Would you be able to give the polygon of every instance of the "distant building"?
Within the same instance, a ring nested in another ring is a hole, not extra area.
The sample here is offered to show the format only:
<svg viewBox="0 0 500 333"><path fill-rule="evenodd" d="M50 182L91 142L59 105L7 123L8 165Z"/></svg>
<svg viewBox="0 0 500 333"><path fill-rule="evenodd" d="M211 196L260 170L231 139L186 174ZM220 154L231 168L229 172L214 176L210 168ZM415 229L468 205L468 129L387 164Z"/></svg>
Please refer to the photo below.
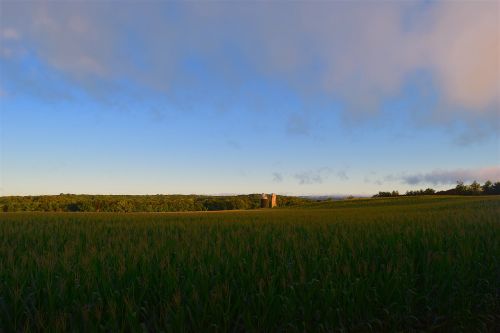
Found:
<svg viewBox="0 0 500 333"><path fill-rule="evenodd" d="M270 208L273 208L277 206L277 197L275 193L272 193L271 195L270 204Z"/></svg>
<svg viewBox="0 0 500 333"><path fill-rule="evenodd" d="M262 192L261 199L261 208L273 208L277 206L277 197L275 193L273 193L268 196L267 194L263 193Z"/></svg>
<svg viewBox="0 0 500 333"><path fill-rule="evenodd" d="M269 202L268 198L266 194L262 193L261 198L261 208L268 208L269 206Z"/></svg>

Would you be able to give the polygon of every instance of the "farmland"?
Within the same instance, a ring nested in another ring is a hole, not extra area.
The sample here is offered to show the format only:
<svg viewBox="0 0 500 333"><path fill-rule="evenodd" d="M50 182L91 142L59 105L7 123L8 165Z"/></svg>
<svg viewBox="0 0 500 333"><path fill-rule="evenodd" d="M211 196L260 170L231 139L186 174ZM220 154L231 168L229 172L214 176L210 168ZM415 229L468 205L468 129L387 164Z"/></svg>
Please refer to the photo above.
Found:
<svg viewBox="0 0 500 333"><path fill-rule="evenodd" d="M500 197L425 196L309 203L299 207L243 211L176 213L47 213L25 212L0 214L0 331L46 330L59 331L327 331L461 330L494 331L500 328Z"/></svg>

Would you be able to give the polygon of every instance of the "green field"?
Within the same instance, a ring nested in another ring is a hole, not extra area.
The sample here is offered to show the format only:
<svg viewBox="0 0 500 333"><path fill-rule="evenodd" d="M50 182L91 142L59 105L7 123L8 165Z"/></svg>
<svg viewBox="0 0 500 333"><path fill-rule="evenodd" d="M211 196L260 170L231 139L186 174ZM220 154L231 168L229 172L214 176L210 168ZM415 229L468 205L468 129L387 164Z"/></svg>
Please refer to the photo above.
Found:
<svg viewBox="0 0 500 333"><path fill-rule="evenodd" d="M430 196L313 203L300 207L245 211L180 213L0 213L0 332L24 331L198 331L406 331L410 330L441 331L500 331L500 197L436 197Z"/></svg>

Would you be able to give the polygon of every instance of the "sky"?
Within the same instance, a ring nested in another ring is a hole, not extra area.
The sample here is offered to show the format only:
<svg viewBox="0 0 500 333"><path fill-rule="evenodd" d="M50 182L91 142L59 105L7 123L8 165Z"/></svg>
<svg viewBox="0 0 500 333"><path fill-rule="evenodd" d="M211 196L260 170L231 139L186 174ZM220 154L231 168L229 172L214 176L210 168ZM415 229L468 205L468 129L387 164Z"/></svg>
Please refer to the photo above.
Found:
<svg viewBox="0 0 500 333"><path fill-rule="evenodd" d="M500 181L500 3L496 1L89 1L0 1L0 195L27 195L73 193L104 194L227 194L272 192L291 195L375 194L379 191L454 187L457 181Z"/></svg>

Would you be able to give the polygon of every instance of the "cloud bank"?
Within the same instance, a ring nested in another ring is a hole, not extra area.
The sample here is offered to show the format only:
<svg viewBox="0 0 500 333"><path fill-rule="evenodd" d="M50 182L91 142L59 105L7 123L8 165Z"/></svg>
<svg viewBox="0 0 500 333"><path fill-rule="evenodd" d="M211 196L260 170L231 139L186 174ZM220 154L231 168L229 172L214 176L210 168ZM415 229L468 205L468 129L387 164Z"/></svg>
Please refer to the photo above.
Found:
<svg viewBox="0 0 500 333"><path fill-rule="evenodd" d="M488 168L468 169L446 170L436 170L428 173L407 175L401 177L404 183L411 185L422 184L430 184L437 185L441 184L445 185L450 184L454 184L458 181L470 182L475 180L480 182L484 182L488 180L493 181L500 181L500 167L486 167Z"/></svg>
<svg viewBox="0 0 500 333"><path fill-rule="evenodd" d="M413 110L438 123L448 123L457 119L481 121L497 129L500 110L500 46L499 3L495 1L471 1L424 3L419 1L399 2L152 2L40 2L1 2L0 55L3 59L12 59L26 53L36 54L41 60L93 96L99 97L109 90L120 89L119 82L127 82L179 101L184 97L178 91L189 91L190 95L185 99L207 101L206 92L212 84L224 87L233 96L246 96L252 93L245 88L248 73L286 86L303 99L313 99L324 96L341 102L347 114L352 116L375 115L385 101L401 93L416 73L427 72L437 93L428 110ZM291 133L307 135L309 128L302 118L291 114L287 129ZM15 76L2 75L2 81L15 81Z"/></svg>

